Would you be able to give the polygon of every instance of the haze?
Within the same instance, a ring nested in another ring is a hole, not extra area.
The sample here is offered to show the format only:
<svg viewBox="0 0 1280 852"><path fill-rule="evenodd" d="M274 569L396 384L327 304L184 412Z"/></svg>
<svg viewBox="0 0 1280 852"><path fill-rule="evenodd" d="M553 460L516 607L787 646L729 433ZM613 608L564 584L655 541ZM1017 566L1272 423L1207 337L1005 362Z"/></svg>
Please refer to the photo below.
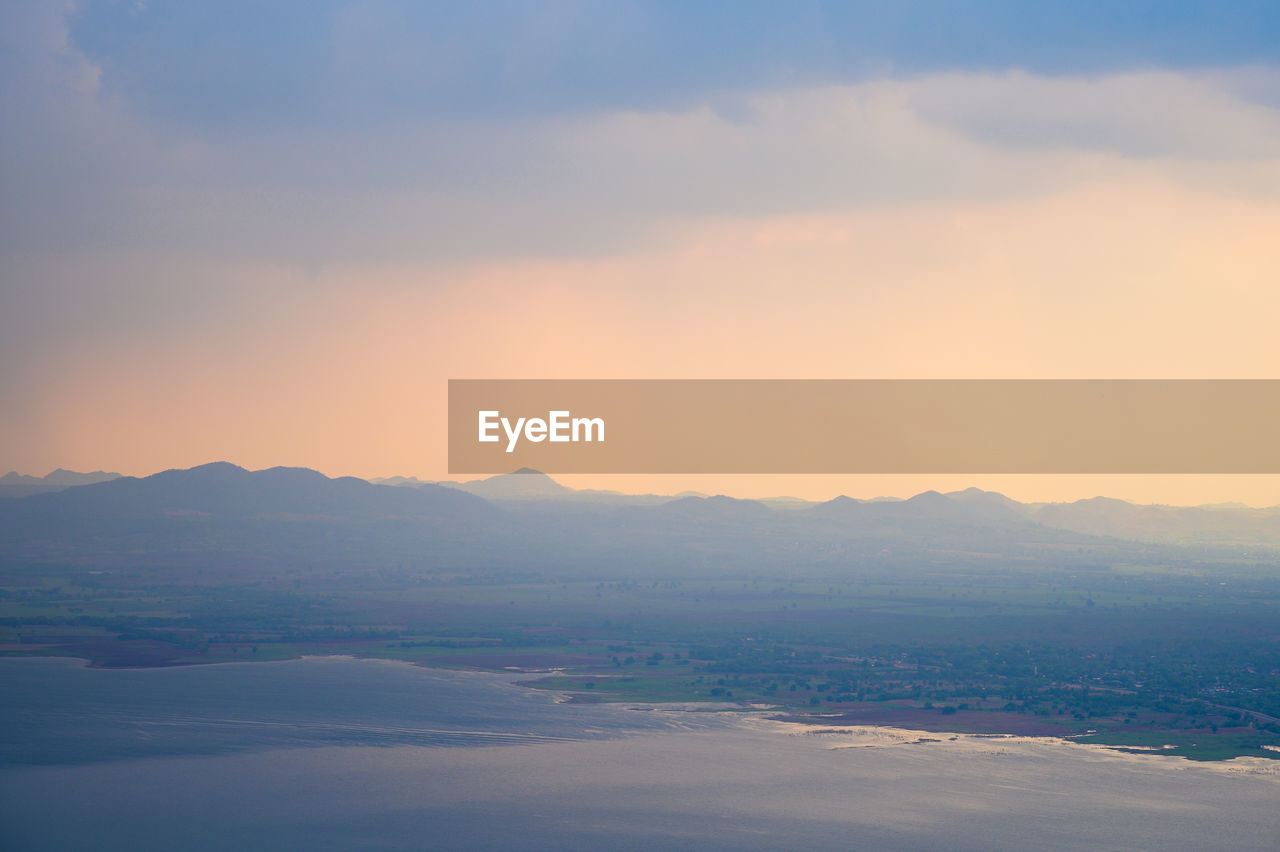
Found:
<svg viewBox="0 0 1280 852"><path fill-rule="evenodd" d="M103 469L139 475L226 458L251 469L291 463L337 475L445 477L445 381L451 378L1077 378L1275 378L1275 269L1280 268L1280 28L1275 9L1179 3L1154 15L1104 2L1029 9L988 2L968 11L925 4L538 5L504 10L448 4L277 5L216 13L214 5L87 4L4 4L0 176L0 470ZM745 496L868 496L981 486L1030 501L1107 495L1148 502L1280 504L1278 478L611 478L569 479L572 486L672 493L687 488Z"/></svg>

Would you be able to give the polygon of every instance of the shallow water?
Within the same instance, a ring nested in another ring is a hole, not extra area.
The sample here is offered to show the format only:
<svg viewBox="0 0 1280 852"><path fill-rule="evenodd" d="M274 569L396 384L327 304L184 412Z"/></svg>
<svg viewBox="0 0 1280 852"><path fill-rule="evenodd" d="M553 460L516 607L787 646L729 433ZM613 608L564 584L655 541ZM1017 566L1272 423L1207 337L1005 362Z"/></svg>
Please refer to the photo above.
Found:
<svg viewBox="0 0 1280 852"><path fill-rule="evenodd" d="M734 714L628 710L619 706L566 704L497 676L420 669L400 664L332 658L279 663L129 671L91 670L67 660L0 660L0 846L13 849L80 848L158 849L395 848L940 848L1274 849L1280 834L1280 781L1269 764L1201 765L1163 756L1123 755L1057 742L964 738L912 744L914 736L879 730L824 735Z"/></svg>
<svg viewBox="0 0 1280 852"><path fill-rule="evenodd" d="M147 669L91 669L74 659L0 659L0 680L6 687L0 697L0 764L79 764L107 760L329 745L376 745L465 746L605 738L629 732L717 723L707 715L621 713L606 705L564 704L557 695L512 683L532 676L508 676L426 669L396 662L319 656L296 661Z"/></svg>

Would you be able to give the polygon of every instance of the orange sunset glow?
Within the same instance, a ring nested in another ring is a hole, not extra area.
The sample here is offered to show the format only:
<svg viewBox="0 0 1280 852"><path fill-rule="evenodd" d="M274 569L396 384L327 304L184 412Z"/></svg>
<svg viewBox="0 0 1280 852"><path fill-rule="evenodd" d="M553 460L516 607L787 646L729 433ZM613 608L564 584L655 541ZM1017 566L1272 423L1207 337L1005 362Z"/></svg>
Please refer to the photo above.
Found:
<svg viewBox="0 0 1280 852"><path fill-rule="evenodd" d="M258 136L164 127L106 92L93 61L47 32L44 50L62 64L29 71L62 116L111 133L104 145L146 184L96 188L97 210L68 225L63 244L12 239L6 247L5 411L0 421L0 468L39 473L58 466L139 474L223 459L254 468L288 463L336 474L446 478L445 381L455 378L1271 378L1280 368L1273 327L1280 303L1273 279L1280 262L1280 116L1241 93L1273 79L1265 70L1118 72L1096 76L953 73L743 91L672 109L602 109L561 117L431 118L370 132L358 153L338 131L292 129ZM963 482L897 477L594 478L573 484L666 492L693 489L749 495L907 494L922 488L978 484L1026 499L1060 500L1105 493L1152 502L1280 502L1276 478L988 478ZM360 181L320 179L325 158L359 156ZM447 181L434 173L440 158L496 171ZM263 185L253 174L274 167L284 172Z"/></svg>

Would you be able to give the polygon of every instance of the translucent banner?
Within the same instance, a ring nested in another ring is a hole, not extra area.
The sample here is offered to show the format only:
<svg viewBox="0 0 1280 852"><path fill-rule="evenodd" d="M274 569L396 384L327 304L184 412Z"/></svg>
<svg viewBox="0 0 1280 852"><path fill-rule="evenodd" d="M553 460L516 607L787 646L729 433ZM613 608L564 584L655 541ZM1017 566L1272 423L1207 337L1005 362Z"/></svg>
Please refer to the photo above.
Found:
<svg viewBox="0 0 1280 852"><path fill-rule="evenodd" d="M450 380L449 385L449 473L502 473L528 466L548 473L867 473L1050 473L1280 473L1280 380Z"/></svg>

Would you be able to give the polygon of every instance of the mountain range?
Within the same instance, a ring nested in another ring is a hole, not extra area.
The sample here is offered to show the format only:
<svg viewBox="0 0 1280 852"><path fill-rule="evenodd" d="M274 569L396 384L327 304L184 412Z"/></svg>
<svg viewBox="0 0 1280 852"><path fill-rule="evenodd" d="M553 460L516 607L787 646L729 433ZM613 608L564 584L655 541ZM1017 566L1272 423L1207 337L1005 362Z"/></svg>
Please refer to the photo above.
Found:
<svg viewBox="0 0 1280 852"><path fill-rule="evenodd" d="M574 576L658 574L679 568L715 575L811 568L829 573L851 570L946 570L947 566L1088 569L1117 564L1233 557L1272 559L1280 550L1280 508L1140 506L1104 497L1061 504L1026 504L976 488L944 494L931 490L905 500L864 501L841 496L819 504L795 500L749 500L694 494L664 496L570 489L538 471L525 471L462 483L431 483L405 478L374 483L351 477L331 478L310 469L277 467L256 472L221 462L144 477L118 477L0 502L0 564L53 562L103 566L140 565L235 570L239 576L286 567L325 566L327 570L376 570L391 565L443 576L532 574Z"/></svg>
<svg viewBox="0 0 1280 852"><path fill-rule="evenodd" d="M685 491L675 495L629 494L613 490L575 489L564 486L542 472L525 467L511 473L461 482L445 481L433 482L421 480L415 477L396 477L369 480L374 483L412 487L434 485L461 490L500 503L522 503L530 501L554 501L583 505L587 504L611 506L632 505L657 505L679 498L692 496L701 497L709 496L698 492Z"/></svg>
<svg viewBox="0 0 1280 852"><path fill-rule="evenodd" d="M82 473L58 468L43 477L38 477L10 472L0 477L0 498L9 497L21 497L61 490L68 487L97 483L122 477L119 473L97 471L90 473Z"/></svg>
<svg viewBox="0 0 1280 852"><path fill-rule="evenodd" d="M781 511L806 513L810 517L860 524L918 519L944 523L975 525L1030 522L1049 528L1133 541L1222 546L1280 545L1280 507L1256 508L1236 503L1192 507L1136 504L1101 496L1068 503L1021 503L999 493L970 488L944 494L931 490L906 499L887 497L860 499L840 496L822 503L789 497L773 497L739 502ZM546 509L555 503L582 507L669 506L667 513L679 506L696 515L706 515L709 510L699 509L698 499L729 500L696 492L684 492L675 495L627 494L623 492L568 488L543 473L525 468L515 472L464 482L428 482L403 476L377 482L416 487L432 484L469 492L510 510Z"/></svg>

